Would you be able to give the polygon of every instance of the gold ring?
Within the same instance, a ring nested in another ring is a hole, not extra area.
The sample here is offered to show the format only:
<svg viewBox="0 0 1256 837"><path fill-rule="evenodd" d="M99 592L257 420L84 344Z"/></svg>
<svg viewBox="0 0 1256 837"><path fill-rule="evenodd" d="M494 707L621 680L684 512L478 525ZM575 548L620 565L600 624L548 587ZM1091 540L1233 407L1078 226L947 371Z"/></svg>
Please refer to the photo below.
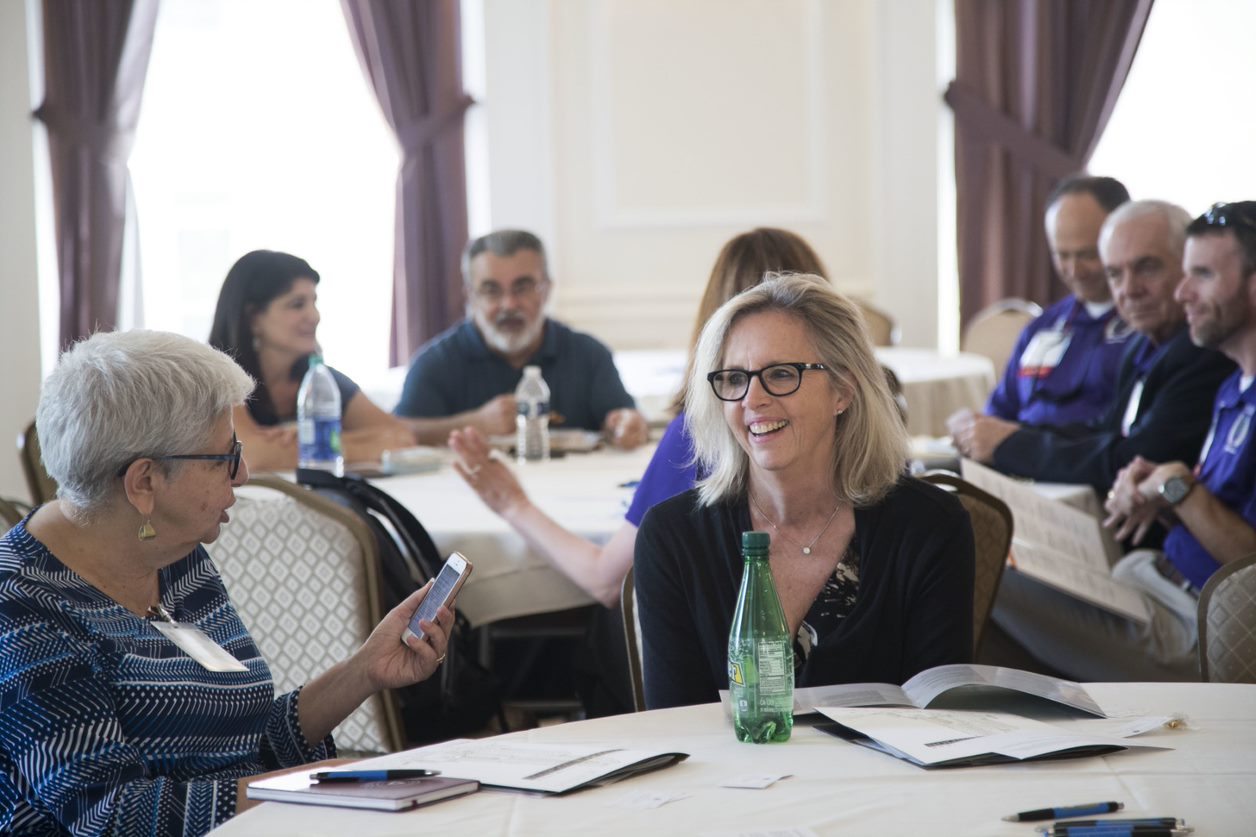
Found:
<svg viewBox="0 0 1256 837"><path fill-rule="evenodd" d="M437 658L436 663L438 665L442 664L445 660L447 655L443 654Z"/></svg>

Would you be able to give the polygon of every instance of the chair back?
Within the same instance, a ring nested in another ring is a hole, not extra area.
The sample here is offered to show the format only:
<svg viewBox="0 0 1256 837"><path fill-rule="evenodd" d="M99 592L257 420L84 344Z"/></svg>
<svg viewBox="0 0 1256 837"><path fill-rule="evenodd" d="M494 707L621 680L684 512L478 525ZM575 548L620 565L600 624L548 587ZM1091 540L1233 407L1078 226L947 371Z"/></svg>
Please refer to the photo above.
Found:
<svg viewBox="0 0 1256 837"><path fill-rule="evenodd" d="M1256 683L1256 555L1251 555L1225 565L1215 572L1201 591L1198 610L1198 638L1201 680L1211 682Z"/></svg>
<svg viewBox="0 0 1256 837"><path fill-rule="evenodd" d="M0 524L2 524L5 532L10 529L21 521L25 515L22 505L19 501L11 500L4 498L0 498Z"/></svg>
<svg viewBox="0 0 1256 837"><path fill-rule="evenodd" d="M38 506L55 498L58 486L51 476L45 470L42 462L39 442L35 422L31 421L17 439L17 447L24 476L30 493L32 506Z"/></svg>
<svg viewBox="0 0 1256 837"><path fill-rule="evenodd" d="M641 654L641 631L640 622L635 605L634 573L631 566L622 583L621 590L621 608L626 648L626 654L633 696L634 709L638 712L646 711L643 682L643 662Z"/></svg>
<svg viewBox="0 0 1256 837"><path fill-rule="evenodd" d="M873 306L857 299L856 303L861 311L871 340L874 346L891 346L897 344L899 337L899 330L893 318L887 313Z"/></svg>
<svg viewBox="0 0 1256 837"><path fill-rule="evenodd" d="M1011 511L1003 501L955 475L944 472L922 474L922 480L953 490L969 514L973 531L975 550L975 569L973 607L973 638L975 655L991 611L1011 545L1013 530L1013 519Z"/></svg>
<svg viewBox="0 0 1256 837"><path fill-rule="evenodd" d="M1031 321L1042 314L1042 308L1035 303L1020 299L1010 298L992 304L974 315L964 330L961 340L961 351L983 355L989 358L994 366L996 378L1001 378L1020 334Z"/></svg>
<svg viewBox="0 0 1256 837"><path fill-rule="evenodd" d="M258 476L239 492L231 519L209 550L240 616L271 669L277 694L290 691L353 653L363 643L381 617L378 582L378 546L367 525L352 512L315 493L276 477ZM334 733L339 750L366 753L393 752L406 747L396 697L390 690L373 695L339 725Z"/></svg>

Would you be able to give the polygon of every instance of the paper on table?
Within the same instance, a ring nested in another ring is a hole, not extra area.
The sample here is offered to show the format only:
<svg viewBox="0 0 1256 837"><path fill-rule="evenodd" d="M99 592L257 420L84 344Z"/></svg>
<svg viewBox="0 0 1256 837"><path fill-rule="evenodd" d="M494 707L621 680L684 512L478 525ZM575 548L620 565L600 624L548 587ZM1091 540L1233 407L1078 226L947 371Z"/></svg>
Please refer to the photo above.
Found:
<svg viewBox="0 0 1256 837"><path fill-rule="evenodd" d="M355 763L355 769L404 769L423 768L437 770L443 775L474 779L485 785L552 793L561 793L592 784L613 781L635 772L665 766L687 757L682 754L624 749L611 747L599 748L584 746L569 747L523 742L509 742L492 739L455 739L442 743L374 758Z"/></svg>
<svg viewBox="0 0 1256 837"><path fill-rule="evenodd" d="M905 755L923 765L935 765L997 754L1016 759L1026 759L1083 747L1158 747L1154 745L1137 745L1127 740L1104 735L1084 735L1060 729L1044 722L1004 713L903 709L866 709L843 707L819 707L820 712L835 721Z"/></svg>
<svg viewBox="0 0 1256 837"><path fill-rule="evenodd" d="M1095 517L1058 501L1039 495L1032 487L965 458L961 463L964 479L1003 500L1011 510L1015 521L1013 552L1018 570L1063 592L1144 624L1150 621L1150 608L1138 592L1113 580L1109 568L1119 555L1119 548L1112 536Z"/></svg>

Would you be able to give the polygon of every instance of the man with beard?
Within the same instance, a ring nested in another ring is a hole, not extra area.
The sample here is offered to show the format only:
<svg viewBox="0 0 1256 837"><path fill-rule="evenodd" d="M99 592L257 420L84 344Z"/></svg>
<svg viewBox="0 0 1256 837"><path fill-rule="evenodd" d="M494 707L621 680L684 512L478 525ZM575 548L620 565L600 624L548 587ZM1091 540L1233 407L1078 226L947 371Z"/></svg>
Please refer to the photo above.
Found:
<svg viewBox="0 0 1256 837"><path fill-rule="evenodd" d="M471 241L462 257L468 318L421 347L411 365L396 414L407 419L420 441L429 444L444 444L452 430L471 426L488 435L514 433L516 417L515 391L525 366L538 365L551 393L551 413L560 427L601 431L617 447L630 450L646 441L647 425L623 385L608 348L593 337L576 331L544 315L551 285L543 244L534 234L520 230L499 230Z"/></svg>
<svg viewBox="0 0 1256 837"><path fill-rule="evenodd" d="M1220 566L1256 552L1256 421L1256 390L1251 385L1256 373L1256 201L1217 205L1188 225L1183 277L1176 286L1175 299L1184 306L1193 344L1228 355L1240 368L1222 383L1213 403L1212 424L1196 467L1181 461L1156 463L1138 456L1121 470L1106 500L1107 526L1138 544L1155 520L1171 526L1162 551L1142 549L1130 553L1113 568L1112 577L1142 592L1151 618L1147 625L1119 617L1039 584L1011 569L1005 571L994 613L995 622L1039 660L1077 680L1198 680L1196 615L1200 588Z"/></svg>

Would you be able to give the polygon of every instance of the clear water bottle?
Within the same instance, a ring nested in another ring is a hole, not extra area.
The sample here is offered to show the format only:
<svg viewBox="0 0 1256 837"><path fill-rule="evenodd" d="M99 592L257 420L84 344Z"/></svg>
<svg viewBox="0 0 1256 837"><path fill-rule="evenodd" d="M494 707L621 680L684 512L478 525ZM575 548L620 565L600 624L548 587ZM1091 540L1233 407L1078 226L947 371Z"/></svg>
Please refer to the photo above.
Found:
<svg viewBox="0 0 1256 837"><path fill-rule="evenodd" d="M522 378L516 390L516 449L519 462L547 460L550 454L549 427L548 429L550 390L542 377L540 366L531 365L524 368Z"/></svg>
<svg viewBox="0 0 1256 837"><path fill-rule="evenodd" d="M334 377L319 355L311 355L309 367L298 392L297 407L298 412L299 468L330 471L337 476L344 476L344 462L341 445L341 396Z"/></svg>
<svg viewBox="0 0 1256 837"><path fill-rule="evenodd" d="M742 533L743 576L730 632L728 650L728 667L735 733L739 741L754 743L784 742L790 738L793 724L793 688L794 684L792 644L768 559L770 539L766 532L747 531Z"/></svg>

